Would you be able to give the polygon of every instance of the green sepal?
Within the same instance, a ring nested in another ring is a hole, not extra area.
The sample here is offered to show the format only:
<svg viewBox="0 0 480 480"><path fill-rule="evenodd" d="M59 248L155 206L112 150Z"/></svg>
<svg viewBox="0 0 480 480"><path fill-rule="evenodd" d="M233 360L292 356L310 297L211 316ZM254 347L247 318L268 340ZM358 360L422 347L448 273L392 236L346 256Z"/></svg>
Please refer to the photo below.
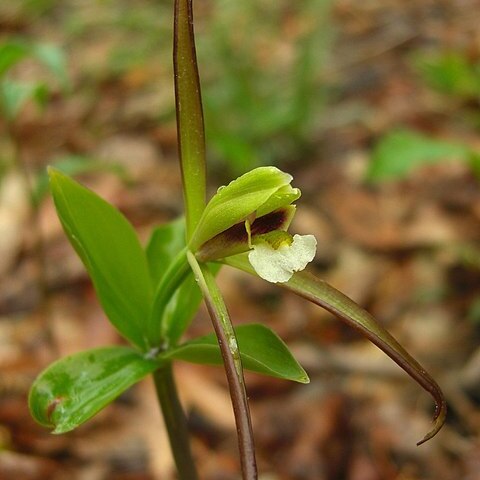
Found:
<svg viewBox="0 0 480 480"><path fill-rule="evenodd" d="M131 348L115 346L93 349L74 354L59 360L52 364L39 375L32 386L29 395L29 407L32 415L39 424L54 428L53 433L64 433L72 430L91 418L128 388L159 367L159 362L147 359Z"/></svg>
<svg viewBox="0 0 480 480"><path fill-rule="evenodd" d="M249 324L236 327L235 331L242 362L245 369L273 377L304 383L309 383L308 375L296 360L283 341L270 329L260 324ZM187 342L162 354L160 358L181 360L201 364L222 365L223 362L215 334L211 334Z"/></svg>
<svg viewBox="0 0 480 480"><path fill-rule="evenodd" d="M149 348L146 341L144 331L149 314L153 295L146 257L133 227L117 209L91 191L56 170L50 168L49 172L51 189L58 215L69 240L82 260L89 273L103 309L112 323L122 335L134 344L144 350Z"/></svg>
<svg viewBox="0 0 480 480"><path fill-rule="evenodd" d="M257 211L264 215L282 207L289 205L300 196L300 191L289 186L292 179L290 175L281 171L275 167L260 167L241 176L226 186L220 187L217 192L208 203L190 242L190 248L194 252L203 244L220 233L239 223L251 218L252 220L258 216Z"/></svg>
<svg viewBox="0 0 480 480"><path fill-rule="evenodd" d="M265 215L269 213L277 210L291 204L299 198L300 198L301 194L300 190L296 188L292 188L289 184L279 188L279 189L269 197L267 201L257 208L255 213L257 218Z"/></svg>

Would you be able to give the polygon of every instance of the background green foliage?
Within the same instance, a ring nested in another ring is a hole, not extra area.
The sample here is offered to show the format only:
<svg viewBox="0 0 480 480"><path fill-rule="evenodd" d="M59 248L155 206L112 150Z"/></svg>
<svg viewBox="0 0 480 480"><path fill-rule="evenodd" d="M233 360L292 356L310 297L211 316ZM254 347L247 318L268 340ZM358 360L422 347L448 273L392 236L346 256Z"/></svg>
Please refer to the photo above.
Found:
<svg viewBox="0 0 480 480"><path fill-rule="evenodd" d="M259 165L280 165L285 162L299 160L312 145L312 139L328 93L322 74L327 60L332 32L329 20L330 0L308 0L295 4L284 1L242 1L224 0L216 3L198 37L199 63L205 66L202 77L207 139L214 160L218 163L227 164L235 176Z"/></svg>
<svg viewBox="0 0 480 480"><path fill-rule="evenodd" d="M65 90L69 88L69 83L64 52L57 45L51 44L30 42L22 38L12 38L0 44L0 111L7 120L13 121L27 101L32 100L40 107L45 106L52 89L52 84ZM15 78L11 72L18 63L31 58L43 65L51 74L50 80L22 81Z"/></svg>
<svg viewBox="0 0 480 480"><path fill-rule="evenodd" d="M461 161L469 165L473 173L478 177L480 172L480 153L462 141L439 139L427 134L409 129L397 129L384 134L374 146L366 178L370 182L378 182L389 180L401 180L416 169L446 161ZM429 53L417 52L413 57L412 63L425 87L443 96L445 113L453 117L461 114L461 123L468 124L477 129L480 125L480 117L475 107L480 99L480 62L468 58L465 52L457 51L444 51L438 50ZM449 106L451 102L459 104L460 112L457 105Z"/></svg>

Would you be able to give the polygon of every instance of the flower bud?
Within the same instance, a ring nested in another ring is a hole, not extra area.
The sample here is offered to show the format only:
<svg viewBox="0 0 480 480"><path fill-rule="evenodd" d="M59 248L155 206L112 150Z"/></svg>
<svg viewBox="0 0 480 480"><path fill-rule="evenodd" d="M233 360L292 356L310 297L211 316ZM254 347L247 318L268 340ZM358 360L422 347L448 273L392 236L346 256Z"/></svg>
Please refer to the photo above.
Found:
<svg viewBox="0 0 480 480"><path fill-rule="evenodd" d="M300 197L300 191L290 186L292 179L291 175L285 173L274 167L260 167L241 176L226 186L220 187L207 205L189 244L190 249L196 253L203 244L230 228L247 220L252 224L255 219L290 205Z"/></svg>

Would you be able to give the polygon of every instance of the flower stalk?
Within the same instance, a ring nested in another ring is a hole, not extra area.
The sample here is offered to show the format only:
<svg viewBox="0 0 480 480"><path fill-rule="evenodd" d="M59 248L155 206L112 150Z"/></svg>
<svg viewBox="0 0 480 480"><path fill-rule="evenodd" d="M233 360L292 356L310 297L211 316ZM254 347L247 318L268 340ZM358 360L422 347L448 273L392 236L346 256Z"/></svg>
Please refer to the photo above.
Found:
<svg viewBox="0 0 480 480"><path fill-rule="evenodd" d="M189 252L187 256L199 286L203 294L206 305L210 315L215 332L217 336L223 360L230 392L237 430L243 479L248 480L257 480L257 470L253 434L247 395L244 382L243 371L237 340L229 315L227 308L213 276L207 264L199 264L193 254Z"/></svg>
<svg viewBox="0 0 480 480"><path fill-rule="evenodd" d="M175 91L179 153L182 175L185 208L187 245L191 249L191 240L204 213L206 200L206 173L204 125L199 76L196 58L193 23L193 15L192 0L175 0L174 25L174 61ZM247 480L256 480L257 472L253 439L253 434L247 397L245 389L242 364L234 330L221 294L207 265L200 265L189 249L186 255L201 290L212 320L222 354L229 386L237 429L243 478ZM153 310L153 324L164 307L165 302L161 299L155 303Z"/></svg>

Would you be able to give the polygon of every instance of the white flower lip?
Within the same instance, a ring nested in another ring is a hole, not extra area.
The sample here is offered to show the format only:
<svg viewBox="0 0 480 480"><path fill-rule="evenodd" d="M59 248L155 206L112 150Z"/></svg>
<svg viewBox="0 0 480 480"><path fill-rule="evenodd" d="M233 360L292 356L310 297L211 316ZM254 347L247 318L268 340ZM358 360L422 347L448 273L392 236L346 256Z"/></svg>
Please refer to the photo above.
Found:
<svg viewBox="0 0 480 480"><path fill-rule="evenodd" d="M286 282L292 277L293 273L304 269L309 262L315 257L317 242L313 235L303 235L294 234L292 245L283 245L276 249L264 242L254 245L248 256L250 263L260 277L272 283L282 283Z"/></svg>

